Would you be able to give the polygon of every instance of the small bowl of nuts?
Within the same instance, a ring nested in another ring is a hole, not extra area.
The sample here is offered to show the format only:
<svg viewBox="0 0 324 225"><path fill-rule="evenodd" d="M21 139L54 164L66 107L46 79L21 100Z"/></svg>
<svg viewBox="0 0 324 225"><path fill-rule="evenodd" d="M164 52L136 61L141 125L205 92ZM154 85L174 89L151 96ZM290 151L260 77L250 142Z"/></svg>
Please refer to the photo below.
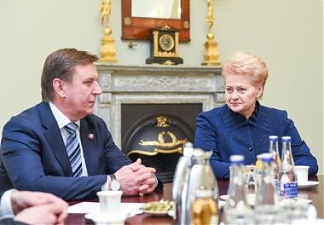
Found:
<svg viewBox="0 0 324 225"><path fill-rule="evenodd" d="M155 201L149 202L143 205L140 209L145 213L149 214L153 216L164 216L169 215L169 211L173 211L173 201L163 200L159 200L161 201Z"/></svg>

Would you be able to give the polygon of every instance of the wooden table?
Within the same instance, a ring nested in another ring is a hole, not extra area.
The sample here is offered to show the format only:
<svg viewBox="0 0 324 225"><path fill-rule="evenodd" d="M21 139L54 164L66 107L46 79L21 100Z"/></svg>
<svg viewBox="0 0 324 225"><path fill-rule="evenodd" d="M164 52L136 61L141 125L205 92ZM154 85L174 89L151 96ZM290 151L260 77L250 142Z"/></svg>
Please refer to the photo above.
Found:
<svg viewBox="0 0 324 225"><path fill-rule="evenodd" d="M324 183L324 175L318 175L320 176L310 178L310 180L317 180L321 182L318 186L306 189L299 190L299 194L304 197L308 196L308 198L312 200L313 203L317 209L318 213L318 217L324 218L324 210L323 206L324 200L323 201ZM147 225L151 224L160 225L175 225L175 223L171 217L154 217L146 214L142 214L131 217L126 220L125 225ZM162 199L167 200L171 200L172 198L171 194L172 184L164 184L164 191L160 193L153 193L149 195L141 197L122 197L122 202L132 202L143 203L160 200ZM85 219L83 214L69 214L66 221L66 225L79 225L94 224L90 221ZM228 180L219 180L218 182L219 192L221 196L227 193L228 184ZM71 202L71 205L76 203L78 202Z"/></svg>

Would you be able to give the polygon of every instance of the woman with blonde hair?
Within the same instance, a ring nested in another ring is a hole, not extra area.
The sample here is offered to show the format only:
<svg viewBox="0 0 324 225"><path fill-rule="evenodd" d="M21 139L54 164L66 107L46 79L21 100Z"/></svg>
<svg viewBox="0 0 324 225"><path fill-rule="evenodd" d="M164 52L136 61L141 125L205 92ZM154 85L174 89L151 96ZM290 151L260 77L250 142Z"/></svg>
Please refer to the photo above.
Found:
<svg viewBox="0 0 324 225"><path fill-rule="evenodd" d="M264 106L259 103L259 99L261 99L268 76L268 69L265 63L258 57L242 51L238 51L230 59L222 65L222 74L225 84L225 92L226 104L206 112L202 112L197 118L195 141L195 147L201 148L207 151L213 151L211 159L211 165L215 174L218 179L229 179L230 156L236 154L245 155L245 164L255 164L257 155L267 152L269 147L268 138L271 135L277 135L279 138L283 136L291 136L293 157L296 165L309 165L309 175L317 174L318 169L317 160L311 153L309 148L306 143L302 140L292 120L288 116L286 111ZM281 144L279 141L279 153L281 156Z"/></svg>

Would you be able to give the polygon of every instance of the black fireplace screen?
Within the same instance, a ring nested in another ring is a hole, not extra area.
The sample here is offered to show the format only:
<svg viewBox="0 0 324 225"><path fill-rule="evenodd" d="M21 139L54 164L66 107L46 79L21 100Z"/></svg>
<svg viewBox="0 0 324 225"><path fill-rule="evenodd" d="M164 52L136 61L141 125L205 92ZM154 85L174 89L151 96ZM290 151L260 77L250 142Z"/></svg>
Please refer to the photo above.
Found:
<svg viewBox="0 0 324 225"><path fill-rule="evenodd" d="M188 141L193 142L196 118L199 112L201 112L202 106L201 104L124 104L122 107L121 119L122 127L122 151L134 161L138 158L142 159L144 165L154 167L157 172L157 176L165 183L169 183L173 181L173 176L176 165L180 156L182 156L183 146Z"/></svg>

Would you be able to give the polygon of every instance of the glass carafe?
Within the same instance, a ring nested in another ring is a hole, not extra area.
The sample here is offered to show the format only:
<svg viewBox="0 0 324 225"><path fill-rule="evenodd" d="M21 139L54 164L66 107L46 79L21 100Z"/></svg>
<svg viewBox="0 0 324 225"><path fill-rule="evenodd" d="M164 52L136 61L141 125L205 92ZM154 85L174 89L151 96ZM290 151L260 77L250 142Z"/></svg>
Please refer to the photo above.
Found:
<svg viewBox="0 0 324 225"><path fill-rule="evenodd" d="M176 224L178 225L182 225L183 223L185 214L183 213L185 210L186 202L183 202L183 199L182 194L184 190L185 186L188 181L191 165L192 167L192 161L193 147L192 143L188 142L184 145L184 148L183 155L178 161L177 166L175 172L172 188L172 198L174 202L174 214L173 219L176 220Z"/></svg>
<svg viewBox="0 0 324 225"><path fill-rule="evenodd" d="M198 218L203 221L207 221L209 222L205 225L218 223L219 217L219 211L218 204L219 192L217 182L214 174L210 165L210 158L213 152L209 151L204 151L200 149L194 149L193 153L192 162L192 167L191 165L188 181L186 187L183 192L184 197L186 200L185 221L181 224L195 224L196 219ZM197 215L197 212L193 212L193 204L197 205L198 203L205 202L206 199L208 199L209 205L212 200L214 207L209 206L203 208L206 210L212 210L208 212L203 210L202 209L201 216ZM207 216L209 218L205 218L203 215Z"/></svg>

